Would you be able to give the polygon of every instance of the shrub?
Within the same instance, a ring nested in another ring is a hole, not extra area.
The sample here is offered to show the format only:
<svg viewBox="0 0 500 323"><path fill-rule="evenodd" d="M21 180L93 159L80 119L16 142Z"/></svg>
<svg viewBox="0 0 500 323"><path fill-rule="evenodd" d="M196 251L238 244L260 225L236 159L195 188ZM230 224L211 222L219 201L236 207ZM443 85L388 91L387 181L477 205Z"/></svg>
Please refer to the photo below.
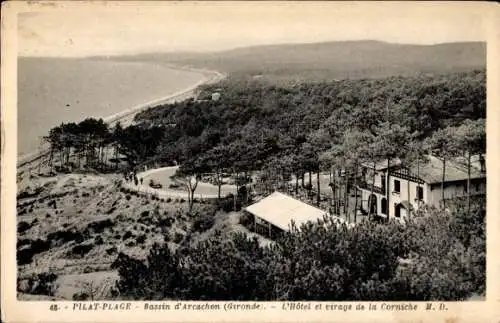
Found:
<svg viewBox="0 0 500 323"><path fill-rule="evenodd" d="M29 286L33 286L29 292L29 293L37 295L43 295L54 296L56 288L55 282L59 276L53 273L41 273L37 274L30 278Z"/></svg>
<svg viewBox="0 0 500 323"><path fill-rule="evenodd" d="M169 196L166 200L167 204L168 203L172 202L172 200Z"/></svg>
<svg viewBox="0 0 500 323"><path fill-rule="evenodd" d="M171 227L174 221L175 220L171 217L170 217L166 216L168 217L163 217L160 219L159 220L158 225L161 226L167 227Z"/></svg>
<svg viewBox="0 0 500 323"><path fill-rule="evenodd" d="M130 231L126 231L124 235L123 236L123 240L127 240L129 238L133 236L132 232Z"/></svg>
<svg viewBox="0 0 500 323"><path fill-rule="evenodd" d="M127 242L126 245L127 247L131 247L135 246L135 241L131 240Z"/></svg>
<svg viewBox="0 0 500 323"><path fill-rule="evenodd" d="M114 247L111 247L107 249L106 248L106 253L109 255L111 255L117 252L117 248L113 246Z"/></svg>
<svg viewBox="0 0 500 323"><path fill-rule="evenodd" d="M38 239L31 242L31 249L32 249L34 253L40 253L49 250L51 246L51 244L49 241L40 239Z"/></svg>
<svg viewBox="0 0 500 323"><path fill-rule="evenodd" d="M54 209L58 208L57 207L57 205L56 200L52 200L48 202L47 205L48 207L52 207Z"/></svg>
<svg viewBox="0 0 500 323"><path fill-rule="evenodd" d="M74 255L79 257L83 257L84 256L92 250L94 246L93 244L80 244L75 246L74 246L71 251L72 255Z"/></svg>
<svg viewBox="0 0 500 323"><path fill-rule="evenodd" d="M208 230L212 227L213 227L215 221L213 216L207 214L203 214L203 215L199 217L193 222L193 226L192 228L194 232L204 232Z"/></svg>
<svg viewBox="0 0 500 323"><path fill-rule="evenodd" d="M81 292L73 294L72 299L75 301L84 301L88 300L90 296L86 293L84 292Z"/></svg>
<svg viewBox="0 0 500 323"><path fill-rule="evenodd" d="M116 206L115 208L114 206L110 208L106 213L106 214L110 214L114 212L116 210Z"/></svg>
<svg viewBox="0 0 500 323"><path fill-rule="evenodd" d="M96 237L95 240L95 244L97 245L101 245L105 242L103 242L103 239L100 235Z"/></svg>
<svg viewBox="0 0 500 323"><path fill-rule="evenodd" d="M83 232L85 233L79 232L74 229L70 229L68 230L59 230L55 232L49 233L47 236L47 240L52 242L54 244L63 244L72 241L80 242L83 241L88 234L88 230Z"/></svg>
<svg viewBox="0 0 500 323"><path fill-rule="evenodd" d="M142 234L143 235L138 236L136 239L137 244L142 244L144 243L146 239L146 235Z"/></svg>
<svg viewBox="0 0 500 323"><path fill-rule="evenodd" d="M253 221L253 216L249 213L248 212L244 212L244 214L242 214L239 220L239 223L244 226L248 228L248 227L252 226L254 219Z"/></svg>
<svg viewBox="0 0 500 323"><path fill-rule="evenodd" d="M173 242L177 244L178 244L183 240L184 236L184 235L178 232L177 231L174 235Z"/></svg>
<svg viewBox="0 0 500 323"><path fill-rule="evenodd" d="M128 202L131 198L131 197L128 193L125 198Z"/></svg>
<svg viewBox="0 0 500 323"><path fill-rule="evenodd" d="M32 225L24 221L22 221L18 223L17 233L23 233L31 228Z"/></svg>
<svg viewBox="0 0 500 323"><path fill-rule="evenodd" d="M234 206L234 199L232 194L228 194L228 195L226 198L222 199L218 202L218 207L227 213L230 212L235 211ZM238 199L236 202L236 211L238 211L241 207L241 203Z"/></svg>
<svg viewBox="0 0 500 323"><path fill-rule="evenodd" d="M28 245L30 245L32 241L31 239L19 239L17 242L17 247L18 249L23 246Z"/></svg>
<svg viewBox="0 0 500 323"><path fill-rule="evenodd" d="M104 231L105 228L107 228L111 227L115 225L115 222L110 219L103 219L105 220L96 221L92 222L87 225L87 229L92 231L96 233L100 233Z"/></svg>

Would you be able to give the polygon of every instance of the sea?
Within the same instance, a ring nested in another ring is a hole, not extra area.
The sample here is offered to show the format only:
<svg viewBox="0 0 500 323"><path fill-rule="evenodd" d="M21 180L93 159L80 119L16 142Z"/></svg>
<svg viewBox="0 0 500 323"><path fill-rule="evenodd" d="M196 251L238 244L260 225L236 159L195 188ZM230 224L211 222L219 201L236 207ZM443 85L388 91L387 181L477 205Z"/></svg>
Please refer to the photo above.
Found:
<svg viewBox="0 0 500 323"><path fill-rule="evenodd" d="M64 122L78 122L88 117L105 118L138 105L177 93L194 85L203 80L205 76L200 72L173 68L166 65L150 62L130 62L107 59L77 58L49 58L19 57L18 62L18 106L17 110L18 130L18 157L36 152L39 148L44 136L48 135L50 129Z"/></svg>

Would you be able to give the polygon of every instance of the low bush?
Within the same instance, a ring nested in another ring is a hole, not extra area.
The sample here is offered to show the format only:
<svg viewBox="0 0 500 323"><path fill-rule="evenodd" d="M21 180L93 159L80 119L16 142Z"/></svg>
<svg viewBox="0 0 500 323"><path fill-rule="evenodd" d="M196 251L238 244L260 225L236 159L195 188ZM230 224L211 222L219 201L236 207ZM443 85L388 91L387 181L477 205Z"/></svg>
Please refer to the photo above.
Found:
<svg viewBox="0 0 500 323"><path fill-rule="evenodd" d="M131 231L126 231L122 238L123 240L127 240L128 238L133 237L133 235Z"/></svg>
<svg viewBox="0 0 500 323"><path fill-rule="evenodd" d="M28 285L29 290L24 291L29 294L55 296L54 295L57 287L55 283L58 277L55 273L39 273L34 275L28 279Z"/></svg>
<svg viewBox="0 0 500 323"><path fill-rule="evenodd" d="M32 225L24 221L22 221L18 223L17 232L19 233L23 233L28 230L32 227Z"/></svg>
<svg viewBox="0 0 500 323"><path fill-rule="evenodd" d="M92 244L80 244L75 246L71 249L71 253L73 256L82 257L84 256L91 251L94 247L94 245Z"/></svg>
<svg viewBox="0 0 500 323"><path fill-rule="evenodd" d="M239 223L244 226L248 228L251 228L252 225L254 220L252 214L245 212L244 215L243 213L239 219Z"/></svg>
<svg viewBox="0 0 500 323"><path fill-rule="evenodd" d="M106 248L106 253L109 255L111 255L117 252L117 248L113 246L114 247L111 247L107 249Z"/></svg>
<svg viewBox="0 0 500 323"><path fill-rule="evenodd" d="M95 244L98 245L102 245L104 243L103 239L100 235L96 237L95 240Z"/></svg>
<svg viewBox="0 0 500 323"><path fill-rule="evenodd" d="M56 200L52 200L48 202L47 205L48 207L52 207L54 209L58 208L57 207L57 205Z"/></svg>
<svg viewBox="0 0 500 323"><path fill-rule="evenodd" d="M184 235L178 232L177 231L174 235L173 242L177 244L178 244L183 240L184 236Z"/></svg>
<svg viewBox="0 0 500 323"><path fill-rule="evenodd" d="M72 299L75 301L85 301L89 299L91 297L86 293L84 292L81 292L73 294Z"/></svg>
<svg viewBox="0 0 500 323"><path fill-rule="evenodd" d="M175 220L173 217L165 216L164 216L158 220L158 225L164 227L171 227Z"/></svg>
<svg viewBox="0 0 500 323"><path fill-rule="evenodd" d="M144 234L141 235L136 238L137 245L138 244L143 244L146 240L146 235Z"/></svg>
<svg viewBox="0 0 500 323"><path fill-rule="evenodd" d="M28 245L30 245L32 241L31 239L19 239L17 242L17 249L18 249L23 246Z"/></svg>
<svg viewBox="0 0 500 323"><path fill-rule="evenodd" d="M52 244L57 245L66 243L72 241L80 242L86 239L87 234L85 234L81 232L79 232L74 229L70 229L68 230L59 230L55 232L52 232L47 235L47 240L52 242Z"/></svg>
<svg viewBox="0 0 500 323"><path fill-rule="evenodd" d="M213 226L215 222L214 217L208 214L204 214L200 216L193 222L193 224L192 228L194 232L204 232L208 230Z"/></svg>
<svg viewBox="0 0 500 323"><path fill-rule="evenodd" d="M115 221L114 221L110 219L103 219L105 220L96 221L92 222L87 225L87 229L92 231L96 233L101 233L107 228L112 227L115 225Z"/></svg>

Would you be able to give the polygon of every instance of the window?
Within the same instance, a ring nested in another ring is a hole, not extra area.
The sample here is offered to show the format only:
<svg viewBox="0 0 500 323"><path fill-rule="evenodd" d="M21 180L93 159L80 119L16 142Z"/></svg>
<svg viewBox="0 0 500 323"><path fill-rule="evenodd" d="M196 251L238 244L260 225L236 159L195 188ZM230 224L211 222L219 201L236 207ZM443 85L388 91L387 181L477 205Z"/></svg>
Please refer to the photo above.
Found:
<svg viewBox="0 0 500 323"><path fill-rule="evenodd" d="M399 193L400 193L400 181L398 180L394 180L394 192Z"/></svg>
<svg viewBox="0 0 500 323"><path fill-rule="evenodd" d="M381 203L381 213L386 215L387 213L387 200L386 198L382 198Z"/></svg>
<svg viewBox="0 0 500 323"><path fill-rule="evenodd" d="M423 187L419 186L417 186L417 198L419 201L423 200Z"/></svg>
<svg viewBox="0 0 500 323"><path fill-rule="evenodd" d="M395 217L400 218L401 216L401 211L402 205L400 204L395 204Z"/></svg>

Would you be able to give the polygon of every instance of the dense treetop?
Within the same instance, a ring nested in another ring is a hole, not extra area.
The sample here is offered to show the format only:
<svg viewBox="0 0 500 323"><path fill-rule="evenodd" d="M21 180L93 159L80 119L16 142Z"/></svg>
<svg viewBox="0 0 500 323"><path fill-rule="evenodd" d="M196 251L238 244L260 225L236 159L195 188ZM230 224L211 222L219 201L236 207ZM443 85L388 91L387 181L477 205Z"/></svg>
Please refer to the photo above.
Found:
<svg viewBox="0 0 500 323"><path fill-rule="evenodd" d="M120 278L116 286L116 296L127 299L243 300L390 300L394 301L413 300L465 300L474 293L482 294L485 289L485 255L484 206L480 203L475 205L471 214L465 213L463 205L457 205L451 213L430 209L425 218L416 218L404 225L394 222L383 224L365 222L351 229L326 220L304 225L300 231L295 230L283 236L268 247L261 247L256 239L241 233L223 234L219 232L200 242L172 252L166 244L153 246L146 260L133 259L121 253L112 267L118 270Z"/></svg>
<svg viewBox="0 0 500 323"><path fill-rule="evenodd" d="M156 158L166 162L175 159L180 162L210 151L213 147L224 146L231 151L238 150L239 162L264 161L267 157L293 153L306 142L312 143L316 150L323 151L342 141L342 134L348 131L356 130L377 135L377 129L385 123L388 127L401 126L407 132L421 139L429 136L436 130L450 126L457 126L467 119L473 120L486 118L485 71L475 71L429 77L393 77L385 79L347 80L329 82L301 83L280 86L247 78L228 79L220 84L203 88L200 98L208 97L214 90L222 93L218 101L206 100L188 101L152 108L137 115L136 121L144 125L166 127L165 135L159 146Z"/></svg>

